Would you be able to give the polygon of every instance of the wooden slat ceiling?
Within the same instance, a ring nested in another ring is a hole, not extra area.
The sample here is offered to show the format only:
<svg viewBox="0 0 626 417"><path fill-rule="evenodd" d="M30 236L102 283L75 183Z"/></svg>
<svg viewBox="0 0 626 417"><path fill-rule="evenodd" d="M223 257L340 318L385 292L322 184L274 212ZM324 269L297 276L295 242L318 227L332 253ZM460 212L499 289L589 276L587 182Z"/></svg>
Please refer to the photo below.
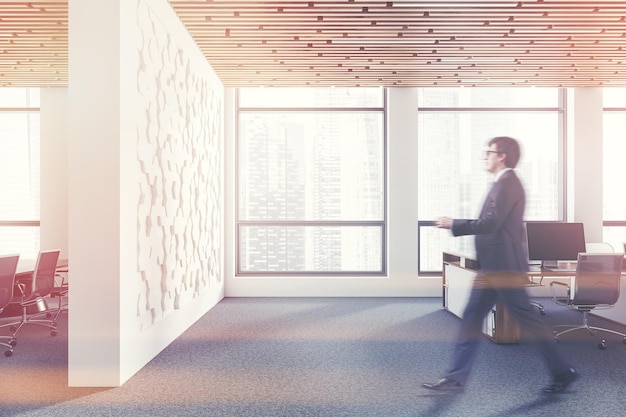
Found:
<svg viewBox="0 0 626 417"><path fill-rule="evenodd" d="M626 86L626 1L537 0L527 1L490 0L392 1L357 0L273 1L220 0L169 0L172 6L226 86L543 86L547 87ZM67 85L67 40L68 18L67 1L3 1L0 6L0 86L50 86Z"/></svg>

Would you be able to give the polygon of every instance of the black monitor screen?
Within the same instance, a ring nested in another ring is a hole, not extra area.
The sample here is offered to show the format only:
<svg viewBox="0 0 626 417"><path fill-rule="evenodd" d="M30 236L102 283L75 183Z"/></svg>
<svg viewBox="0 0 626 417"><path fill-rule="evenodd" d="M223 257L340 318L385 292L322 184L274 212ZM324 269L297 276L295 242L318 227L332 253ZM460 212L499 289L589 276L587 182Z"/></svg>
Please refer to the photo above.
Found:
<svg viewBox="0 0 626 417"><path fill-rule="evenodd" d="M526 224L528 252L530 261L577 261L578 253L585 252L586 249L583 223L549 222L530 222Z"/></svg>

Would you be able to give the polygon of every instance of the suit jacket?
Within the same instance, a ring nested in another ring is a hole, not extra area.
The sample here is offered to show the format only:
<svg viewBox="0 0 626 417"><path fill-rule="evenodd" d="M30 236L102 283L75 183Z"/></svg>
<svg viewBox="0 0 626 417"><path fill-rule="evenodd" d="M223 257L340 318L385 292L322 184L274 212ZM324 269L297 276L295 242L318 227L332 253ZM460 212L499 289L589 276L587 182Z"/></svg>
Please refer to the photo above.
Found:
<svg viewBox="0 0 626 417"><path fill-rule="evenodd" d="M493 185L486 197L478 219L453 219L451 230L454 236L467 235L475 235L475 250L480 272L484 273L497 272L528 272L528 263L525 234L523 219L525 208L525 192L520 180L514 170L507 170Z"/></svg>

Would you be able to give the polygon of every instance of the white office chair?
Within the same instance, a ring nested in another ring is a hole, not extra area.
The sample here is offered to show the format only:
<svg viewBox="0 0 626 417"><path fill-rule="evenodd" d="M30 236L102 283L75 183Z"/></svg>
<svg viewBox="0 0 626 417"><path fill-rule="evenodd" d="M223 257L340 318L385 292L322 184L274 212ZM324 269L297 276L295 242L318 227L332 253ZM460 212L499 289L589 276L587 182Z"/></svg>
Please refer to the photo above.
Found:
<svg viewBox="0 0 626 417"><path fill-rule="evenodd" d="M555 281L550 283L553 299L556 304L578 311L582 312L582 323L578 325L553 325L555 338L558 342L561 335L580 330L585 330L600 340L598 346L601 350L606 348L606 341L599 332L611 333L622 337L622 341L626 345L626 334L618 331L600 327L590 326L588 322L588 313L595 309L612 308L618 300L620 293L622 254L616 253L581 253L578 257L576 275L571 285ZM566 287L567 290L565 296L556 294L555 285ZM557 328L566 329L559 332Z"/></svg>
<svg viewBox="0 0 626 417"><path fill-rule="evenodd" d="M615 252L613 246L606 242L585 242L586 249L586 253L611 253ZM543 305L539 302L535 301L531 301L531 304L537 308L542 315L545 315L545 310ZM529 286L542 286L542 283L536 283L533 280Z"/></svg>

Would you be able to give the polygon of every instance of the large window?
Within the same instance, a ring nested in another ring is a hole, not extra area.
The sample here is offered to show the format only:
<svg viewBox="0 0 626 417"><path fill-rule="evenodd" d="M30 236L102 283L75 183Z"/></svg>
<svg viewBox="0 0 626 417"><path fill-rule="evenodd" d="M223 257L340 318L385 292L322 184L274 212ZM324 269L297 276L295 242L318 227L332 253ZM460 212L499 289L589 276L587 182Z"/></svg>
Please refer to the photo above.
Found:
<svg viewBox="0 0 626 417"><path fill-rule="evenodd" d="M433 227L437 216L449 216L455 218L476 218L492 177L485 171L484 154L489 139L496 136L510 136L518 139L522 147L522 158L517 168L527 192L526 220L558 220L564 218L560 196L563 188L559 156L562 152L564 116L564 91L557 89L527 88L494 89L486 88L425 88L419 90L417 117L418 123L418 232L419 246L418 267L421 274L441 273L441 252L447 249L470 253L474 250L472 237L451 238L450 232Z"/></svg>
<svg viewBox="0 0 626 417"><path fill-rule="evenodd" d="M0 253L18 253L24 258L35 258L40 246L39 229L39 188L40 178L39 139L40 135L39 120L39 89L0 88L0 193L2 203L0 205Z"/></svg>
<svg viewBox="0 0 626 417"><path fill-rule="evenodd" d="M296 89L264 88L247 89L238 89L237 120L236 263L237 275L382 275L386 273L385 104L383 89L309 88Z"/></svg>
<svg viewBox="0 0 626 417"><path fill-rule="evenodd" d="M624 128L626 124L626 88L608 88L603 90L603 188L603 240L609 243L618 251L623 250L623 245L626 241L626 196L624 182L624 159L626 155L626 134Z"/></svg>

